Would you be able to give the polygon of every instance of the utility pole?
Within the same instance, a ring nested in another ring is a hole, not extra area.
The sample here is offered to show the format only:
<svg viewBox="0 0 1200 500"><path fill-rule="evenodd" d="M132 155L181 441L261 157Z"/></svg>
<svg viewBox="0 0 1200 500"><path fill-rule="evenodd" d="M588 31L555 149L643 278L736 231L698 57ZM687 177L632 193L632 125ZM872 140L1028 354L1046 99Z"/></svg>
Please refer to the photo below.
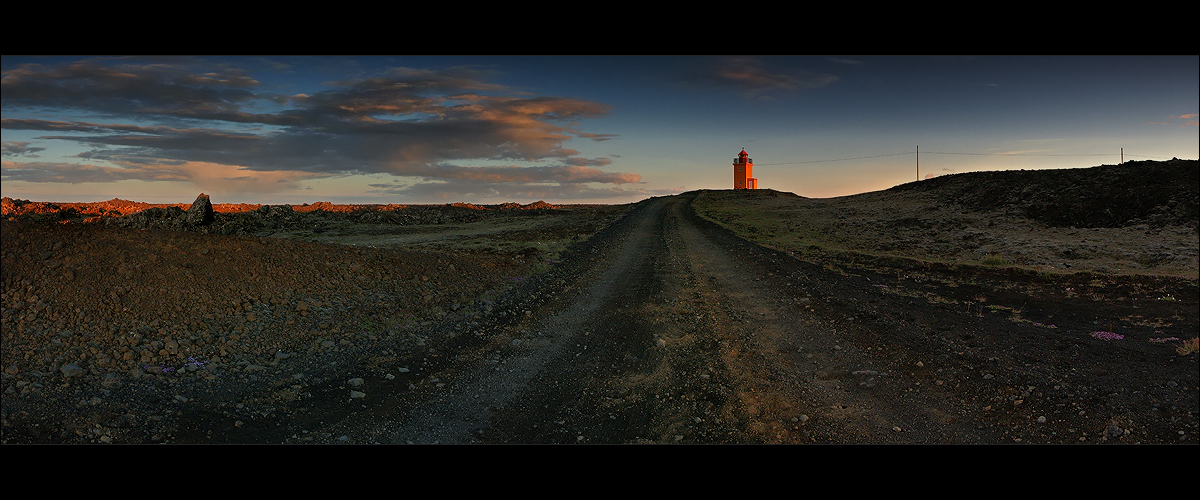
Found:
<svg viewBox="0 0 1200 500"><path fill-rule="evenodd" d="M916 172L917 178L916 178L919 182L920 178L919 171L919 145L917 145L916 148Z"/></svg>
<svg viewBox="0 0 1200 500"><path fill-rule="evenodd" d="M1123 165L1123 147L1121 147L1121 162Z"/></svg>

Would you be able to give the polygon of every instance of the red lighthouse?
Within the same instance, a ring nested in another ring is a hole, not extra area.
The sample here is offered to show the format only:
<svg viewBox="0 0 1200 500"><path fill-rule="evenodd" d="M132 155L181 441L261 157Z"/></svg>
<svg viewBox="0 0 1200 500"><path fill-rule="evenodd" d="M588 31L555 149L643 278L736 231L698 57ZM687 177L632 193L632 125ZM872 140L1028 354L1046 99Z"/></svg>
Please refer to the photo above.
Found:
<svg viewBox="0 0 1200 500"><path fill-rule="evenodd" d="M733 165L734 185L734 189L757 189L757 179L752 177L753 162L743 148L734 161Z"/></svg>

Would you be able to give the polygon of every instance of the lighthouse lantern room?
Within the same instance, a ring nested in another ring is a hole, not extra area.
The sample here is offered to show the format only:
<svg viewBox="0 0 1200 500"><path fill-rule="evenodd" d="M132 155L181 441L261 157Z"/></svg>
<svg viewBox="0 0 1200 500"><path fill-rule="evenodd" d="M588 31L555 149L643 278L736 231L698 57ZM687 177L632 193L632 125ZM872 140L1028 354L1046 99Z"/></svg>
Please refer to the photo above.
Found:
<svg viewBox="0 0 1200 500"><path fill-rule="evenodd" d="M733 165L734 185L734 189L757 189L757 179L752 177L753 162L743 148L734 161Z"/></svg>

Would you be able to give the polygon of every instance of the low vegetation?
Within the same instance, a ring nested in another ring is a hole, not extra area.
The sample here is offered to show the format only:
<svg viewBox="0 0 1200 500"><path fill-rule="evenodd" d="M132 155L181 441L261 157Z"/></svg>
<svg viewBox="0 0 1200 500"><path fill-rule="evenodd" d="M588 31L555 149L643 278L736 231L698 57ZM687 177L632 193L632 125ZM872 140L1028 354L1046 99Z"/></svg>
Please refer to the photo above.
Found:
<svg viewBox="0 0 1200 500"><path fill-rule="evenodd" d="M1018 269L1045 273L1093 272L1108 275L1145 275L1197 277L1200 273L1200 245L1196 212L1199 171L1197 160L1175 160L1167 162L1130 162L1120 165L1058 171L1014 172L980 172L952 175L902 185L888 190L819 200L772 190L703 190L693 204L698 214L752 241L815 262L887 258L900 262ZM1091 187L1098 177L1127 191L1093 187L1091 196L1074 187L1076 182ZM1153 192L1142 189L1147 171L1154 171ZM1071 186L1070 196L1058 196L1064 185Z"/></svg>

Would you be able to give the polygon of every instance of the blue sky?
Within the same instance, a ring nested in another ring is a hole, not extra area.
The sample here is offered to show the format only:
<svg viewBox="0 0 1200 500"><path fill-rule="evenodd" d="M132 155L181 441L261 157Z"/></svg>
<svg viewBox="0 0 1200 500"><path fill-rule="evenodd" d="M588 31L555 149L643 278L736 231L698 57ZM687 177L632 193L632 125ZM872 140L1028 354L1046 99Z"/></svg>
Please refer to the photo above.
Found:
<svg viewBox="0 0 1200 500"><path fill-rule="evenodd" d="M920 177L984 170L1092 167L1126 160L1200 158L1200 56L405 56L45 57L3 56L1 195L41 201L99 201L116 198L150 202L189 202L202 191L216 203L423 203L476 202L624 203L696 189L731 188L733 158L744 146L754 161L759 186L811 197L833 197L890 188Z"/></svg>

